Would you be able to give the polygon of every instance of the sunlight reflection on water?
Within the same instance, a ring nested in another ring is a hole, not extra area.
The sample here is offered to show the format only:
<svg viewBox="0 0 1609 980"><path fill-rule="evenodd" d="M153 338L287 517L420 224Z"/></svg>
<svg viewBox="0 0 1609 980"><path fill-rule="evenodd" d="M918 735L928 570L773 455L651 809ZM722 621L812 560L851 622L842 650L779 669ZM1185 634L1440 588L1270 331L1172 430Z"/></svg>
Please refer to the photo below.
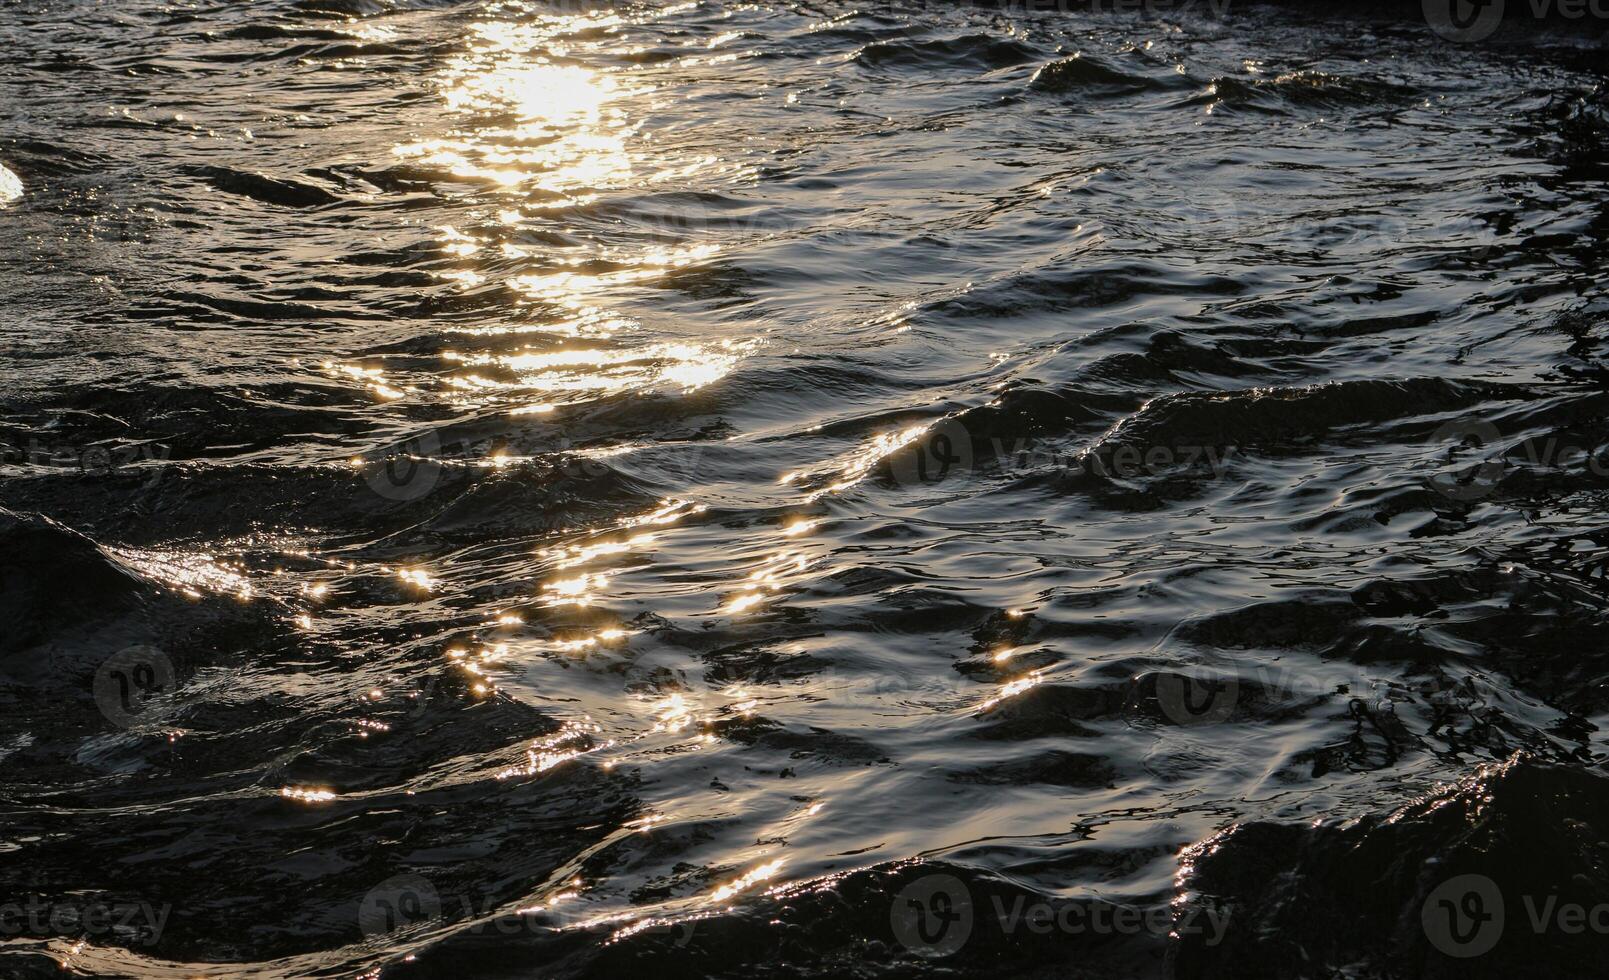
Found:
<svg viewBox="0 0 1609 980"><path fill-rule="evenodd" d="M23 195L23 186L19 177L0 163L0 206L18 199Z"/></svg>

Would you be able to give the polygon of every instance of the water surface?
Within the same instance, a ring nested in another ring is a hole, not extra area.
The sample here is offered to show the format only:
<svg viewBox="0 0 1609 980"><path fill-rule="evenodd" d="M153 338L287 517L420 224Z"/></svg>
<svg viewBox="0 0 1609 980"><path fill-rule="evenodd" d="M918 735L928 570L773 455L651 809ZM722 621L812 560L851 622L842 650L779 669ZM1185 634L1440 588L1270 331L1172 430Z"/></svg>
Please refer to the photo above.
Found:
<svg viewBox="0 0 1609 980"><path fill-rule="evenodd" d="M1542 962L1566 976L1592 972L1591 935L1518 934L1520 894L1609 901L1603 772L1606 422L1599 348L1605 219L1600 81L1572 50L1440 44L1415 20L1328 19L1262 8L1150 18L891 3L262 2L130 2L0 6L0 333L0 534L7 627L0 642L0 798L7 893L61 909L148 904L165 918L98 929L72 916L4 939L7 976L612 976L637 967L678 975L1487 976ZM1486 874L1509 896L1511 935L1485 958L1452 960L1420 922L1443 881ZM1159 916L1160 927L1034 931L995 914L1019 901ZM954 950L913 929L901 904L959 887L972 931Z"/></svg>

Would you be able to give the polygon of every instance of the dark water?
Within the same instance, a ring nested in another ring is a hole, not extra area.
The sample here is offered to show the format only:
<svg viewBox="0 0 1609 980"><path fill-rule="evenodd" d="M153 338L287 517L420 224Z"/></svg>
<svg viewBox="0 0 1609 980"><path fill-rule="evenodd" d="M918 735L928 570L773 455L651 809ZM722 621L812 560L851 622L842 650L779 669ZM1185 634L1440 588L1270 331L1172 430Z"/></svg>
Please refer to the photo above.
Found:
<svg viewBox="0 0 1609 980"><path fill-rule="evenodd" d="M129 1L0 4L0 445L0 976L778 976L1347 977L1601 975L1609 896L1609 774L1604 773L1609 449L1604 351L1605 113L1595 57L1567 47L1442 44L1415 18L1318 18L1289 10L1053 15L919 4L649 2L636 4Z"/></svg>

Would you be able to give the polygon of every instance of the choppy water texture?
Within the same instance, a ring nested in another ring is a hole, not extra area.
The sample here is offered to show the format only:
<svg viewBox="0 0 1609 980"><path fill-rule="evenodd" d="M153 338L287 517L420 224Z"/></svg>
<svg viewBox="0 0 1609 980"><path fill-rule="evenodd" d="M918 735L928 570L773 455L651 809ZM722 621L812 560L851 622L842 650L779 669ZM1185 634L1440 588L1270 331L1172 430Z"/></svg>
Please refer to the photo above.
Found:
<svg viewBox="0 0 1609 980"><path fill-rule="evenodd" d="M1600 299L1606 238L1602 104L1591 57L1567 47L1441 44L1414 20L1315 19L1289 10L1147 17L849 3L575 5L310 1L129 3L0 4L0 281L2 288L0 730L3 900L53 913L0 936L8 976L713 976L1316 977L1594 975L1602 935L1531 928L1523 900L1609 901L1605 498L1609 460ZM1435 916L1479 912L1445 883L1478 874L1507 902L1506 932L1483 956L1453 959ZM1143 926L1082 926L1121 908ZM1009 911L1049 907L1031 929Z"/></svg>

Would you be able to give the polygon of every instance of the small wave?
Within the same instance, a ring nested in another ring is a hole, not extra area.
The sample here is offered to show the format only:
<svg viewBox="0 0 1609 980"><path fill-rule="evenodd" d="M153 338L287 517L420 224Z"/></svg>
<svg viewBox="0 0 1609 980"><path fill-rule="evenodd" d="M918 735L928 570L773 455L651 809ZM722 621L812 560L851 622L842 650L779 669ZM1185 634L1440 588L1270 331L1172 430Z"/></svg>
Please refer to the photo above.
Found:
<svg viewBox="0 0 1609 980"><path fill-rule="evenodd" d="M388 4L375 0L297 0L292 6L298 11L314 17L337 19L374 17L388 12L392 8Z"/></svg>
<svg viewBox="0 0 1609 980"><path fill-rule="evenodd" d="M1411 87L1389 82L1356 77L1339 76L1321 71L1302 70L1269 77L1245 76L1220 76L1212 79L1203 93L1191 99L1190 104L1221 105L1227 108L1269 113L1283 113L1293 109L1331 109L1402 106L1419 94Z"/></svg>
<svg viewBox="0 0 1609 980"><path fill-rule="evenodd" d="M195 659L260 641L270 624L263 611L224 592L245 586L244 580L193 554L176 563L130 549L107 547L51 518L0 508L0 610L8 624L0 638L0 711L40 739L31 752L36 760L64 764L76 751L86 731L104 730L106 718L125 724L117 689L108 687L107 668L116 658L160 672L167 691Z"/></svg>
<svg viewBox="0 0 1609 980"><path fill-rule="evenodd" d="M1035 51L1020 42L979 34L954 38L919 41L880 41L867 45L855 54L853 60L868 67L907 69L962 68L990 70L1028 63L1036 59Z"/></svg>
<svg viewBox="0 0 1609 980"><path fill-rule="evenodd" d="M307 28L297 28L268 24L251 24L237 27L221 33L221 37L239 40L289 40L342 42L351 40L353 35L348 32L327 29Z"/></svg>
<svg viewBox="0 0 1609 980"><path fill-rule="evenodd" d="M1419 419L1519 393L1514 386L1422 378L1398 381L1366 380L1331 382L1309 386L1256 388L1224 393L1188 392L1162 396L1147 404L1139 414L1125 421L1092 449L1103 452L1124 444L1151 446L1283 446L1293 451L1326 435L1365 425ZM1426 420L1416 426L1428 434L1439 422Z"/></svg>
<svg viewBox="0 0 1609 980"><path fill-rule="evenodd" d="M1161 87L1166 83L1147 76L1129 73L1102 59L1082 53L1048 63L1037 70L1029 81L1029 89L1038 92L1052 94L1089 93L1120 94Z"/></svg>
<svg viewBox="0 0 1609 980"><path fill-rule="evenodd" d="M217 189L232 194L249 198L264 203L293 208L316 208L338 203L343 199L311 183L272 177L263 174L212 166L189 167L188 172L203 179Z"/></svg>
<svg viewBox="0 0 1609 980"><path fill-rule="evenodd" d="M1542 971L1551 976L1589 976L1601 971L1601 938L1591 930L1519 929L1514 916L1523 918L1532 900L1537 910L1568 906L1596 909L1609 899L1609 885L1593 870L1602 866L1600 835L1591 829L1609 822L1609 780L1593 769L1547 765L1521 755L1394 813L1372 813L1360 819L1240 824L1191 848L1182 858L1189 887L1235 909L1218 943L1194 937L1181 944L1176 966L1185 976L1245 975L1240 966L1254 956L1261 977L1306 975L1314 962L1345 963L1360 976L1416 975L1425 962L1450 962L1444 952L1482 941L1492 929L1460 935L1447 913L1456 908L1498 915L1496 932L1504 939L1482 952L1481 966L1495 976ZM1502 931L1502 896L1508 896L1509 929ZM1558 868L1587 871L1560 877Z"/></svg>
<svg viewBox="0 0 1609 980"><path fill-rule="evenodd" d="M28 649L72 629L90 608L112 608L131 602L140 591L140 583L124 569L117 567L90 539L46 517L24 514L0 508L0 553L5 564L4 612L7 626L0 650L9 654Z"/></svg>

